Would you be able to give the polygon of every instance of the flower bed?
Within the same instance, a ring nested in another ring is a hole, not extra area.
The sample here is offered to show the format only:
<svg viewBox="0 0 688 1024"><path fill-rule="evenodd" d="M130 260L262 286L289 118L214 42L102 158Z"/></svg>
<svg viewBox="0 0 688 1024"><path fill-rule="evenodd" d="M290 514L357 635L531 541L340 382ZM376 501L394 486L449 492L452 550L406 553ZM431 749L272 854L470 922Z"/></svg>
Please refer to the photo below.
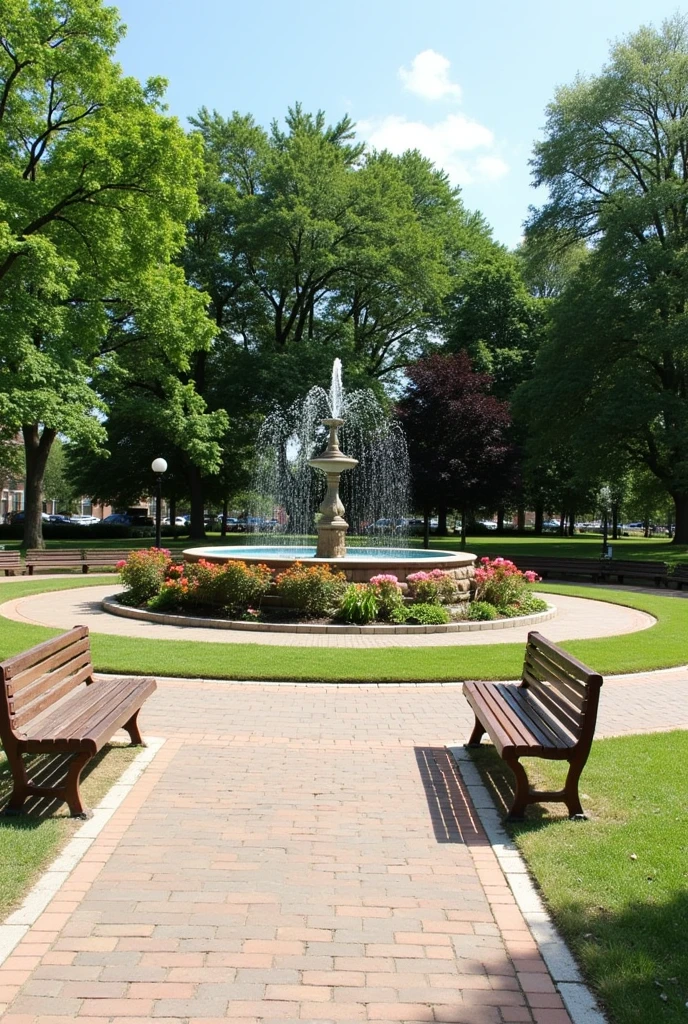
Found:
<svg viewBox="0 0 688 1024"><path fill-rule="evenodd" d="M167 549L150 549L132 552L126 561L117 564L126 590L119 600L123 604L155 612L250 621L337 623L361 625L372 623L417 626L437 626L462 621L484 622L543 613L549 606L530 592L529 585L539 578L534 572L521 572L511 561L483 558L475 572L475 590L470 603L460 601L456 581L451 574L440 569L416 572L407 576L408 596L404 594L398 578L391 573L375 575L366 583L347 583L345 575L327 564L308 565L297 562L278 575L266 565L238 560L175 563Z"/></svg>

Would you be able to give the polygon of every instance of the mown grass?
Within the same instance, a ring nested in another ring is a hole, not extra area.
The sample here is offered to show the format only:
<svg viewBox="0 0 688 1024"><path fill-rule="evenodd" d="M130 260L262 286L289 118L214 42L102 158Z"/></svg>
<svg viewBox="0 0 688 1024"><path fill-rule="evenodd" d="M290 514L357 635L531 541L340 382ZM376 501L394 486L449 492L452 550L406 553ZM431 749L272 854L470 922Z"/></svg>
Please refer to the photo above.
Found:
<svg viewBox="0 0 688 1024"><path fill-rule="evenodd" d="M686 1021L688 1005L688 866L688 732L675 732L595 741L581 781L583 804L591 820L573 823L563 816L562 805L529 809L526 822L508 826L558 924L614 1024L679 1024ZM511 787L510 773L489 745L475 752L475 760L500 803ZM531 759L526 764L534 784L540 788L556 788L561 780L561 764Z"/></svg>
<svg viewBox="0 0 688 1024"><path fill-rule="evenodd" d="M69 810L65 804L45 806L48 802L44 800L32 810L30 803L28 813L13 817L0 816L0 919L4 918L22 899L82 823L69 817ZM98 803L131 763L138 752L137 748L112 745L104 748L88 767L88 773L82 777L81 791L85 804L93 807ZM11 791L11 777L5 757L0 754L0 803L4 803ZM31 772L39 771L50 759L38 756L26 761Z"/></svg>
<svg viewBox="0 0 688 1024"><path fill-rule="evenodd" d="M531 555L573 558L596 558L600 556L602 541L600 535L581 534L568 539L553 535L499 536L489 534L468 538L467 548L480 556L522 558ZM688 545L676 545L665 538L647 538L632 536L612 541L614 557L626 559L655 560L675 564L688 558ZM153 544L153 538L89 540L51 540L46 542L48 548L73 548L136 549ZM188 538L162 538L163 545L177 552L189 547L207 545L237 547L252 543L252 536L244 534L228 534L224 539L217 533L208 533L206 540L193 541ZM454 551L460 549L460 537L452 535L446 537L430 539L432 548ZM21 540L3 542L6 549L20 549ZM422 547L421 538L413 538L408 542L411 547ZM356 538L356 542L371 543L370 538Z"/></svg>
<svg viewBox="0 0 688 1024"><path fill-rule="evenodd" d="M95 667L104 672L202 678L353 682L403 682L517 678L522 668L523 647L522 642L468 646L367 649L333 649L125 637L93 633L92 650ZM602 674L643 671L688 664L688 600L674 597L599 589L592 586L537 585L538 591L584 597L640 608L658 619L650 629L618 637L569 641L562 645ZM2 619L0 631L0 658L8 657L59 631ZM28 594L81 586L102 585L102 579L89 581L82 579L36 580L0 585L0 602Z"/></svg>

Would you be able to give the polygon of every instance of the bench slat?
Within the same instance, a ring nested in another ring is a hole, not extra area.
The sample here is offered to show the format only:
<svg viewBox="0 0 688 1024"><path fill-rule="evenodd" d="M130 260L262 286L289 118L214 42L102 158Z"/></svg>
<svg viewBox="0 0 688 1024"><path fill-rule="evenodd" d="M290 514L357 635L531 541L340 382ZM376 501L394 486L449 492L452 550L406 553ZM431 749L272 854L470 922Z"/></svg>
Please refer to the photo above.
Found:
<svg viewBox="0 0 688 1024"><path fill-rule="evenodd" d="M17 709L15 697L10 702L15 728L19 729L23 727L25 723L34 719L92 676L93 668L90 658L90 653L86 652L69 664L69 673L61 672L59 679L53 680L50 675L41 681L41 689L34 693L31 700L24 700L21 707ZM19 699L24 698L27 693L26 689L21 694Z"/></svg>
<svg viewBox="0 0 688 1024"><path fill-rule="evenodd" d="M562 730L557 731L549 721L544 710L538 709L533 703L528 701L520 687L507 684L496 687L497 691L509 705L514 713L514 718L524 722L531 733L543 749L563 744L567 747L571 745L570 737Z"/></svg>
<svg viewBox="0 0 688 1024"><path fill-rule="evenodd" d="M69 700L26 728L26 734L33 739L40 739L50 743L69 737L77 740L81 740L83 723L99 712L113 695L109 685L96 682L82 689Z"/></svg>
<svg viewBox="0 0 688 1024"><path fill-rule="evenodd" d="M533 676L525 669L523 675L523 683L522 690L540 703L554 716L559 718L566 730L576 737L580 734L582 719L577 709L573 708L564 701L553 687L548 688L542 681Z"/></svg>
<svg viewBox="0 0 688 1024"><path fill-rule="evenodd" d="M28 688L32 687L35 682L48 673L63 671L65 666L71 661L84 653L90 653L89 638L84 637L69 646L63 647L58 651L15 675L8 684L8 694L14 698L15 707L20 707L30 699L25 697L23 691ZM60 679L59 674L53 677L56 682Z"/></svg>
<svg viewBox="0 0 688 1024"><path fill-rule="evenodd" d="M494 684L475 683L473 694L481 712L481 717L501 755L505 750L510 752L517 748L526 748L538 752L544 751L549 744L542 744L540 736L536 736L523 719L513 713L513 708L499 694Z"/></svg>
<svg viewBox="0 0 688 1024"><path fill-rule="evenodd" d="M527 652L524 664L524 671L529 671L536 681L535 685L545 682L550 683L558 688L562 698L570 706L570 710L583 711L587 700L587 692L585 686L572 676L566 674L564 670L536 650L531 648Z"/></svg>
<svg viewBox="0 0 688 1024"><path fill-rule="evenodd" d="M564 669L567 675L573 676L579 684L585 685L593 680L601 682L601 676L594 672L573 656L561 650L535 630L529 634L528 644L547 656L547 658L560 668Z"/></svg>
<svg viewBox="0 0 688 1024"><path fill-rule="evenodd" d="M0 674L5 681L12 680L20 673L26 669L44 660L54 653L82 638L88 636L88 628L84 626L77 626L65 633L45 641L27 651L11 657L0 665Z"/></svg>

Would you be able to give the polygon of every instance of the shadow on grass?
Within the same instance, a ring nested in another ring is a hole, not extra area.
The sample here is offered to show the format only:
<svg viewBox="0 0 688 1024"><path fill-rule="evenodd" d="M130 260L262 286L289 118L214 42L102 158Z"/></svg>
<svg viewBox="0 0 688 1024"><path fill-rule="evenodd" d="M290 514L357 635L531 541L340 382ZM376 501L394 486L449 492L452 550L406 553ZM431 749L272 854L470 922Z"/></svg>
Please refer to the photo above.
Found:
<svg viewBox="0 0 688 1024"><path fill-rule="evenodd" d="M492 745L485 743L470 750L471 757L498 810L506 817L513 802L515 792L514 775ZM504 822L512 834L539 829L553 823L568 819L568 813L564 804L558 803L531 804L527 806L524 820L519 822ZM532 784L536 784L537 759L523 758L523 762ZM561 783L562 787L568 768L568 762L563 761L558 764L561 768Z"/></svg>
<svg viewBox="0 0 688 1024"><path fill-rule="evenodd" d="M19 815L7 815L0 812L0 829L13 830L28 830L37 828L45 819L68 816L70 811L64 801L45 797L32 797L27 799ZM24 755L24 761L30 780L36 785L48 787L56 787L62 784L71 763L72 755L61 755L38 754L36 755ZM4 759L0 764L0 804L4 807L12 792L12 775L8 764ZM107 744L87 765L81 776L82 784L100 764L108 752L113 748Z"/></svg>

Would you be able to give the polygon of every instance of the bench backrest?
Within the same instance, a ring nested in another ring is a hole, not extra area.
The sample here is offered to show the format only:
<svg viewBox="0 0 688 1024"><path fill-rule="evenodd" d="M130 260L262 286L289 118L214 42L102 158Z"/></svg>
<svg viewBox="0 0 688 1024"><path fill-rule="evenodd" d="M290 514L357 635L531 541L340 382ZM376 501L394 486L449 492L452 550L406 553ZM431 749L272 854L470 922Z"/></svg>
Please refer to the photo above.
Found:
<svg viewBox="0 0 688 1024"><path fill-rule="evenodd" d="M91 659L88 627L78 626L69 631L10 658L0 664L0 735L5 743L22 732L24 726L94 674Z"/></svg>
<svg viewBox="0 0 688 1024"><path fill-rule="evenodd" d="M612 569L622 569L631 573L634 569L639 571L650 572L656 572L659 574L666 574L667 570L667 566L665 562L651 561L611 559L609 563Z"/></svg>
<svg viewBox="0 0 688 1024"><path fill-rule="evenodd" d="M63 564L68 565L81 565L83 561L83 551L80 549L28 549L26 555L27 564L38 564L59 566Z"/></svg>
<svg viewBox="0 0 688 1024"><path fill-rule="evenodd" d="M20 552L15 550L16 551L0 551L0 567L21 565L21 556Z"/></svg>
<svg viewBox="0 0 688 1024"><path fill-rule="evenodd" d="M522 687L527 688L532 695L579 745L589 747L594 734L602 677L534 630L528 634L522 681Z"/></svg>
<svg viewBox="0 0 688 1024"><path fill-rule="evenodd" d="M120 561L126 561L132 549L126 550L92 549L86 549L83 555L83 560L87 565L114 566Z"/></svg>

